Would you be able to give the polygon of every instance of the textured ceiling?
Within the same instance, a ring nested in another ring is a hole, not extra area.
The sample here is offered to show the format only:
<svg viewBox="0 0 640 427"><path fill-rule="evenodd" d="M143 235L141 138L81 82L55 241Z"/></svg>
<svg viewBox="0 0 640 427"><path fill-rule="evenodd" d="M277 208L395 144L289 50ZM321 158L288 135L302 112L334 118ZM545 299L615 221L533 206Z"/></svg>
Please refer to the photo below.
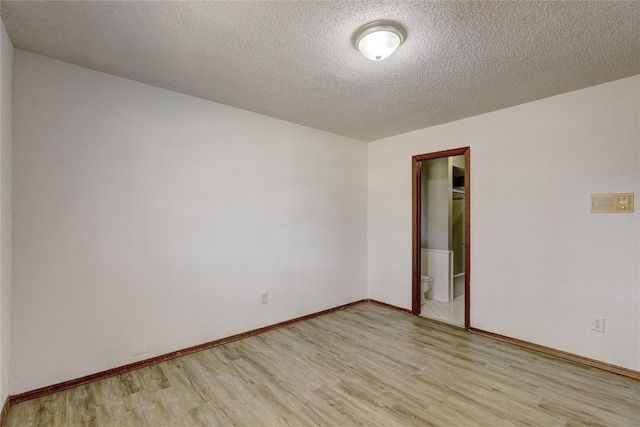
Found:
<svg viewBox="0 0 640 427"><path fill-rule="evenodd" d="M478 114L633 75L640 74L640 2L371 2L155 2L52 1L48 2L2 2L2 18L15 47L104 72L351 137L369 141ZM407 29L407 41L387 60L376 62L365 59L350 43L354 31L363 24L380 18L401 22Z"/></svg>

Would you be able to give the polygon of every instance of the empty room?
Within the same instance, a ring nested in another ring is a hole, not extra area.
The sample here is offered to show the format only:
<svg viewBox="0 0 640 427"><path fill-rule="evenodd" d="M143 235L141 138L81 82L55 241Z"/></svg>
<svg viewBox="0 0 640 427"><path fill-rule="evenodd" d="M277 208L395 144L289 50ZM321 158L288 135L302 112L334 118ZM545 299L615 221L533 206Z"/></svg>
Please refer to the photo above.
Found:
<svg viewBox="0 0 640 427"><path fill-rule="evenodd" d="M0 426L515 426L640 426L640 222L634 200L640 191L640 1L104 1L0 1Z"/></svg>

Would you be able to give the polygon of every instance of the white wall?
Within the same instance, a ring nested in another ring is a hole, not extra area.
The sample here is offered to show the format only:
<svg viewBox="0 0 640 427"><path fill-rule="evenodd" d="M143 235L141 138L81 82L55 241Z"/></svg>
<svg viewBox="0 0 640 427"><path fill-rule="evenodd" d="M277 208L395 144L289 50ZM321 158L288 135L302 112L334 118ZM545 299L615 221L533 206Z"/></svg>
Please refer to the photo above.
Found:
<svg viewBox="0 0 640 427"><path fill-rule="evenodd" d="M590 193L613 192L634 192L639 204L640 76L630 78L447 124L373 142L369 144L368 253L369 297L406 308L411 307L411 155L471 145L471 326L477 328L540 344L640 371L640 304L638 232L638 204L634 214L590 214ZM590 331L590 318L595 315L606 317L605 334Z"/></svg>
<svg viewBox="0 0 640 427"><path fill-rule="evenodd" d="M14 300L11 394L15 394L366 298L366 144L361 142L119 78L17 50L15 54L14 146ZM269 291L269 304L260 305L260 293Z"/></svg>
<svg viewBox="0 0 640 427"><path fill-rule="evenodd" d="M0 409L4 404L9 392L9 370L11 343L11 292L12 270L12 82L13 60L13 48L3 23L0 22L0 159Z"/></svg>
<svg viewBox="0 0 640 427"><path fill-rule="evenodd" d="M443 250L446 251L450 250L449 243L449 221L450 217L449 206L451 198L449 163L448 157L447 158L433 159L421 162L421 212L422 216L421 225L421 247L427 249Z"/></svg>

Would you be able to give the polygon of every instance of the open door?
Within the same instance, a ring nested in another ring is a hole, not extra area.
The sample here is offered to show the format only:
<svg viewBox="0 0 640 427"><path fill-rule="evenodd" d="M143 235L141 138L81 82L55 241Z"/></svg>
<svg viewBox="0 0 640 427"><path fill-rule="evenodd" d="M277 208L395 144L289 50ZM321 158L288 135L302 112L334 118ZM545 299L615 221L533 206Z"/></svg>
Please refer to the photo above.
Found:
<svg viewBox="0 0 640 427"><path fill-rule="evenodd" d="M464 313L464 318L453 323L470 329L470 151L469 147L412 156L412 217L412 313L450 323L446 317L440 319L435 312L455 309L457 320ZM442 232L435 236L433 231L436 224L443 224ZM437 287L429 285L433 282L437 283ZM433 317L428 313L435 309ZM460 303L463 298L464 308ZM421 285L421 275L424 279ZM422 292L428 288L428 293ZM446 302L454 304L447 306Z"/></svg>

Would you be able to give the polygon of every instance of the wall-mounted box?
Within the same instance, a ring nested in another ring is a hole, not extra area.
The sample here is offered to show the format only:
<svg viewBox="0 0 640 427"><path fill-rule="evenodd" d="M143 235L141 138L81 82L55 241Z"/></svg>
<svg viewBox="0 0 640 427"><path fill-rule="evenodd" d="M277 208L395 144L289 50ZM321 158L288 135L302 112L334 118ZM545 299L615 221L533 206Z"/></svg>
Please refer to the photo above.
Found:
<svg viewBox="0 0 640 427"><path fill-rule="evenodd" d="M634 193L609 193L605 194L591 194L591 213L632 213L634 210L634 202L633 204Z"/></svg>

